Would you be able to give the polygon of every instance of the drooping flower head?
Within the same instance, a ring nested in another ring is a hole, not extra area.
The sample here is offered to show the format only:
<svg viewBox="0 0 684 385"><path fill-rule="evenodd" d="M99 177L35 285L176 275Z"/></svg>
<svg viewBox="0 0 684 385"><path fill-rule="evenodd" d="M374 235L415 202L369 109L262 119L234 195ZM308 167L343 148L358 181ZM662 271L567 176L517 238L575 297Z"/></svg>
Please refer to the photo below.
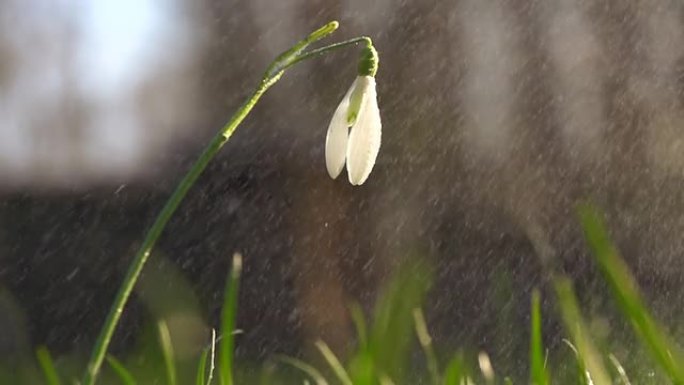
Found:
<svg viewBox="0 0 684 385"><path fill-rule="evenodd" d="M377 52L370 42L362 50L358 68L358 75L333 114L328 130L326 140L326 164L329 175L334 179L339 176L346 163L349 182L353 185L360 185L365 182L373 168L379 151L381 140L381 120L377 100L375 76L378 66L378 57Z"/></svg>

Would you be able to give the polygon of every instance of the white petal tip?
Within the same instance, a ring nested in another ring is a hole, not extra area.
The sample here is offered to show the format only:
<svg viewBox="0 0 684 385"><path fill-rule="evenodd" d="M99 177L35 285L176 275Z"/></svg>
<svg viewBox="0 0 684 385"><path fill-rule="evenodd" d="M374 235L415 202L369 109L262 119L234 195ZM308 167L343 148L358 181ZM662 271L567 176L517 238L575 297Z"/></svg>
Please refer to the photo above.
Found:
<svg viewBox="0 0 684 385"><path fill-rule="evenodd" d="M343 167L339 167L338 169L331 169L331 168L328 164L327 168L328 176L329 174L330 178L334 180L341 174Z"/></svg>
<svg viewBox="0 0 684 385"><path fill-rule="evenodd" d="M362 179L355 180L350 177L349 180L350 184L354 186L359 186L363 184L367 179L367 177Z"/></svg>

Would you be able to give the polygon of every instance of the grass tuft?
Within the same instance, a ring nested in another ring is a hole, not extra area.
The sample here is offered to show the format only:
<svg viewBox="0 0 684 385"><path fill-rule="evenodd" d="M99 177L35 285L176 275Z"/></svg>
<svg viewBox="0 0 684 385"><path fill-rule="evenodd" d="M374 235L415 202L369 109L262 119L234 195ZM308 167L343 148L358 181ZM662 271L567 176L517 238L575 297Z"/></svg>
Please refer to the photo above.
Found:
<svg viewBox="0 0 684 385"><path fill-rule="evenodd" d="M314 344L332 370L330 379L326 379L317 368L296 358L277 356L277 360L304 372L307 376L303 383L353 385L389 385L409 383L422 383L434 385L472 385L476 379L480 384L513 384L512 379L502 372L496 377L488 354L457 353L441 371L434 344L421 308L432 280L432 269L416 256L403 262L379 296L372 317L367 318L357 303L348 308L357 333L357 345L348 362L342 362L322 340ZM574 352L578 371L574 373L574 363L561 368L570 368L570 377L551 378L543 341L540 291L532 291L530 310L529 363L529 382L533 385L548 385L552 383L574 383L589 385L631 384L626 370L613 354L604 355L598 350L580 309L571 281L564 277L555 277L553 281L559 312L570 340L563 340ZM586 205L579 208L580 220L588 243L623 317L628 321L657 364L661 366L674 384L684 385L684 370L679 364L684 362L679 348L647 310L634 278L610 240L604 225L592 207ZM194 381L196 385L211 385L216 362L220 385L234 385L234 355L239 284L242 267L242 256L235 253L226 286L221 315L220 338L213 329L210 343L199 355ZM170 330L162 319L157 325L158 339L166 371L166 385L176 385L186 372L180 360L176 363ZM60 385L60 379L48 350L40 346L35 354L46 385ZM106 360L122 385L135 385L136 381L129 371L113 356L106 356ZM240 383L289 384L288 377L279 378L273 375L275 366L261 372L260 381L245 382L247 370L239 373ZM409 371L413 367L409 360L417 339L426 360L427 371L418 375ZM35 379L28 383L40 383L40 373L31 362ZM61 360L62 374L69 373L69 360ZM6 377L0 369L0 382Z"/></svg>
<svg viewBox="0 0 684 385"><path fill-rule="evenodd" d="M679 347L675 345L662 328L651 316L642 299L636 283L627 265L621 258L617 250L612 243L604 224L597 212L591 205L586 204L579 207L579 216L586 239L600 268L623 315L630 323L643 344L647 347L652 357L664 370L674 383L680 385L684 384L684 360Z"/></svg>
<svg viewBox="0 0 684 385"><path fill-rule="evenodd" d="M378 376L384 376L393 380L405 378L409 350L411 346L414 326L413 310L421 306L432 281L432 272L429 266L417 256L413 256L402 263L392 279L378 300L374 316L374 320L369 335L368 351L373 362L373 367Z"/></svg>

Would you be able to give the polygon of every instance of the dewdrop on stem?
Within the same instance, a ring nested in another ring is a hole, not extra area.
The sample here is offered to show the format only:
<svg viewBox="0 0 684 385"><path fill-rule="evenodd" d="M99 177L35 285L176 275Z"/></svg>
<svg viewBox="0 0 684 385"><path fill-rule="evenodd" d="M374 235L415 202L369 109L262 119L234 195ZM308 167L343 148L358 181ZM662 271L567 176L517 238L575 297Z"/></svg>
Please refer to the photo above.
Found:
<svg viewBox="0 0 684 385"><path fill-rule="evenodd" d="M338 177L346 163L349 182L353 185L360 185L365 182L373 168L378 154L381 142L381 120L377 100L375 76L378 66L378 55L369 38L360 56L356 78L335 111L329 125L326 140L326 163L328 174L334 179Z"/></svg>

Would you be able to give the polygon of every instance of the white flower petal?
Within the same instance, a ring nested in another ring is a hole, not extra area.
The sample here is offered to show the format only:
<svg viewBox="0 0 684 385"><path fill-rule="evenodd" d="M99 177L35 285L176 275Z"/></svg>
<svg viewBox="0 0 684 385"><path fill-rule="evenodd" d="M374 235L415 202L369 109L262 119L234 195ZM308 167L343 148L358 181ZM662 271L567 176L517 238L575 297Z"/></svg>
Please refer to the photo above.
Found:
<svg viewBox="0 0 684 385"><path fill-rule="evenodd" d="M336 109L329 125L327 133L325 150L327 171L332 179L335 179L341 172L345 164L346 152L349 134L349 126L347 122L347 113L350 101L350 96L358 81L355 80Z"/></svg>
<svg viewBox="0 0 684 385"><path fill-rule="evenodd" d="M368 76L358 77L359 85L367 87L358 117L354 125L352 126L347 149L347 168L349 180L352 185L362 185L368 177L374 166L379 150L381 142L381 120L377 100L375 78Z"/></svg>

